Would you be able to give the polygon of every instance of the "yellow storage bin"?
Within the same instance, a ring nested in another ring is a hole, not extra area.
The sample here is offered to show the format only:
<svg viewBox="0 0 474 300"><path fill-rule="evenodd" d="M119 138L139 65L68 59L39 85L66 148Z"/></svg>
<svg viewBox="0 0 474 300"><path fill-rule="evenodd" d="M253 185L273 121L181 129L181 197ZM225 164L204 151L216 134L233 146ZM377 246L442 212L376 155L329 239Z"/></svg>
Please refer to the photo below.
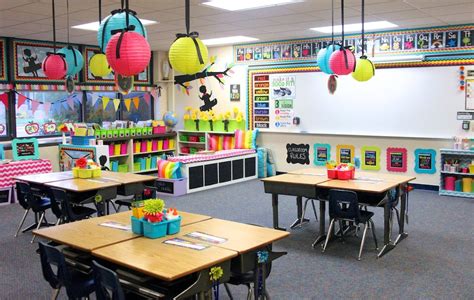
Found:
<svg viewBox="0 0 474 300"><path fill-rule="evenodd" d="M462 188L463 192L470 193L471 191L472 183L472 179L468 177L464 177L466 178L462 178Z"/></svg>
<svg viewBox="0 0 474 300"><path fill-rule="evenodd" d="M147 148L146 146L147 152L151 152L152 150L152 142L151 140L147 140Z"/></svg>
<svg viewBox="0 0 474 300"><path fill-rule="evenodd" d="M163 141L164 140L160 139L158 141L158 150L163 150Z"/></svg>
<svg viewBox="0 0 474 300"><path fill-rule="evenodd" d="M92 176L92 171L94 170L90 169L78 169L78 172L79 178L84 178L82 179L91 178Z"/></svg>
<svg viewBox="0 0 474 300"><path fill-rule="evenodd" d="M92 169L92 177L100 177L101 175L101 169L99 168L95 169Z"/></svg>
<svg viewBox="0 0 474 300"><path fill-rule="evenodd" d="M120 155L121 151L121 144L114 144L114 155Z"/></svg>
<svg viewBox="0 0 474 300"><path fill-rule="evenodd" d="M175 147L175 140L173 139L169 139L169 149L174 149Z"/></svg>
<svg viewBox="0 0 474 300"><path fill-rule="evenodd" d="M474 173L474 165L469 165L469 173Z"/></svg>
<svg viewBox="0 0 474 300"><path fill-rule="evenodd" d="M79 169L78 167L74 167L73 166L72 171L73 178L78 178L79 176Z"/></svg>
<svg viewBox="0 0 474 300"><path fill-rule="evenodd" d="M135 141L134 144L134 153L140 153L141 143L138 141L139 142Z"/></svg>

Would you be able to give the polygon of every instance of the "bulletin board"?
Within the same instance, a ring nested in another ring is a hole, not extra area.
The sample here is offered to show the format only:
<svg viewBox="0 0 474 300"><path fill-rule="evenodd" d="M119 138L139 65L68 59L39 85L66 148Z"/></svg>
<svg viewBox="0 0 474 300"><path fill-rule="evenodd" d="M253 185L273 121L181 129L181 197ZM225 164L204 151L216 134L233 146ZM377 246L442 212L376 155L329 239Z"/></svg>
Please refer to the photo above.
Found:
<svg viewBox="0 0 474 300"><path fill-rule="evenodd" d="M249 68L248 120L250 129L258 128L262 131L346 135L381 136L430 138L451 138L452 136L465 134L456 118L456 112L465 110L465 95L458 87L458 66L421 68L396 68L378 69L375 76L369 82L357 82L350 76L339 76L337 89L334 95L329 94L327 87L328 75L319 71L315 64L307 65L291 65L268 68L258 67ZM299 119L299 125L295 124L295 119Z"/></svg>

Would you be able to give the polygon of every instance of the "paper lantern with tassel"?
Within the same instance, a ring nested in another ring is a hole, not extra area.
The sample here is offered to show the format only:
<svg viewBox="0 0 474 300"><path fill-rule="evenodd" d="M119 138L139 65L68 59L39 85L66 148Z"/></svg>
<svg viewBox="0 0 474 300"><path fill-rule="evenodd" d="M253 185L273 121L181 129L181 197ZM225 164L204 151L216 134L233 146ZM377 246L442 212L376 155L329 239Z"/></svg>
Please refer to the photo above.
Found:
<svg viewBox="0 0 474 300"><path fill-rule="evenodd" d="M330 69L335 73L333 74L342 75L347 75L354 71L356 61L355 57L353 53L350 49L340 49L340 50L333 52L329 60L329 65Z"/></svg>
<svg viewBox="0 0 474 300"><path fill-rule="evenodd" d="M67 70L67 65L65 60L61 54L57 54L51 53L47 55L47 57L43 60L42 65L42 69L44 73L48 79L57 80L63 79L65 77Z"/></svg>
<svg viewBox="0 0 474 300"><path fill-rule="evenodd" d="M126 29L126 12L119 12L113 14L105 18L101 23L97 34L97 38L98 44L102 51L105 52L106 47L112 36L112 32L114 31ZM138 17L136 17L134 13L129 13L129 25L133 25L135 27L133 31L137 32L146 38L147 37L147 33L145 28L142 24Z"/></svg>
<svg viewBox="0 0 474 300"><path fill-rule="evenodd" d="M327 74L333 74L333 71L330 69L329 64L329 60L331 56L334 51L340 49L340 45L329 45L329 46L320 50L317 55L317 64L321 70L323 72Z"/></svg>
<svg viewBox="0 0 474 300"><path fill-rule="evenodd" d="M203 70L206 66L209 60L208 55L208 50L207 48L198 37L194 38L197 44L197 47L194 42L192 37L180 37L172 44L169 50L169 60L173 69L183 74L188 74L190 75L195 74ZM202 61L202 64L199 59L198 51L201 53Z"/></svg>
<svg viewBox="0 0 474 300"><path fill-rule="evenodd" d="M92 56L89 62L89 68L93 76L98 77L104 78L110 74L112 70L109 65L107 61L106 55L102 53L97 53Z"/></svg>
<svg viewBox="0 0 474 300"><path fill-rule="evenodd" d="M107 60L111 68L117 73L124 76L134 76L144 71L150 62L151 54L150 46L145 38L137 32L129 31L128 32L118 33L112 36L106 48L106 54Z"/></svg>
<svg viewBox="0 0 474 300"><path fill-rule="evenodd" d="M84 60L82 55L81 52L74 48L69 46L66 46L58 51L58 53L63 54L65 58L65 60L67 64L67 71L66 75L71 76L75 76L82 69L84 64Z"/></svg>
<svg viewBox="0 0 474 300"><path fill-rule="evenodd" d="M352 77L356 80L362 82L370 80L375 74L375 69L374 65L366 56L362 56L357 62L355 70L352 74Z"/></svg>

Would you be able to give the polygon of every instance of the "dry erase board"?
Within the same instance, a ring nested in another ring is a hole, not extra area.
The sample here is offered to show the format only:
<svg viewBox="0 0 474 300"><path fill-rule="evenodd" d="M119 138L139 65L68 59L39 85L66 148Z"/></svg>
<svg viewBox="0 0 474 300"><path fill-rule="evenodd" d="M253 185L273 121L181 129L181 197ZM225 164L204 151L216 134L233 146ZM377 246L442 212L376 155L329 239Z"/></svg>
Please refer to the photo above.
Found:
<svg viewBox="0 0 474 300"><path fill-rule="evenodd" d="M327 89L328 75L315 71L314 67L286 67L285 68L263 69L249 68L250 83L249 88L249 119L250 127L259 128L263 131L292 132L304 132L321 134L415 137L438 138L450 138L454 135L465 135L460 122L456 120L456 113L465 109L464 93L458 89L458 67L430 67L377 69L374 77L369 82L357 82L350 76L339 76L336 93L332 96ZM299 118L299 125L296 124L295 118Z"/></svg>

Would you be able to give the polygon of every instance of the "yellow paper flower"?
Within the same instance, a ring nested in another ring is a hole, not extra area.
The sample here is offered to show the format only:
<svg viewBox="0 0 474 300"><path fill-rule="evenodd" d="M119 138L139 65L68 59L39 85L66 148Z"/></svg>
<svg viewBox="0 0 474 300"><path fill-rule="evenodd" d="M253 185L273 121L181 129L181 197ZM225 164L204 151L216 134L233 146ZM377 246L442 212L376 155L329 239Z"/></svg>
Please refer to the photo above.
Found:
<svg viewBox="0 0 474 300"><path fill-rule="evenodd" d="M231 118L231 112L229 111L227 111L224 116L224 118L228 120L229 119Z"/></svg>
<svg viewBox="0 0 474 300"><path fill-rule="evenodd" d="M190 119L190 115L189 114L185 114L184 116L184 120L189 120Z"/></svg>
<svg viewBox="0 0 474 300"><path fill-rule="evenodd" d="M218 120L220 120L224 119L224 117L222 113L217 116Z"/></svg>
<svg viewBox="0 0 474 300"><path fill-rule="evenodd" d="M211 119L214 123L217 119L217 116L216 115L212 115L211 118Z"/></svg>
<svg viewBox="0 0 474 300"><path fill-rule="evenodd" d="M193 108L191 106L187 106L184 108L186 112L190 112Z"/></svg>
<svg viewBox="0 0 474 300"><path fill-rule="evenodd" d="M238 122L241 122L242 120L242 116L240 114L236 117L236 121Z"/></svg>
<svg viewBox="0 0 474 300"><path fill-rule="evenodd" d="M191 116L191 118L193 121L197 119L197 115L193 113Z"/></svg>
<svg viewBox="0 0 474 300"><path fill-rule="evenodd" d="M208 121L209 119L207 115L208 114L205 114L200 118L204 121Z"/></svg>
<svg viewBox="0 0 474 300"><path fill-rule="evenodd" d="M237 116L239 112L239 108L238 107L234 107L233 109L234 117L236 117Z"/></svg>
<svg viewBox="0 0 474 300"><path fill-rule="evenodd" d="M197 109L192 109L192 113L197 115L199 112L199 110Z"/></svg>

